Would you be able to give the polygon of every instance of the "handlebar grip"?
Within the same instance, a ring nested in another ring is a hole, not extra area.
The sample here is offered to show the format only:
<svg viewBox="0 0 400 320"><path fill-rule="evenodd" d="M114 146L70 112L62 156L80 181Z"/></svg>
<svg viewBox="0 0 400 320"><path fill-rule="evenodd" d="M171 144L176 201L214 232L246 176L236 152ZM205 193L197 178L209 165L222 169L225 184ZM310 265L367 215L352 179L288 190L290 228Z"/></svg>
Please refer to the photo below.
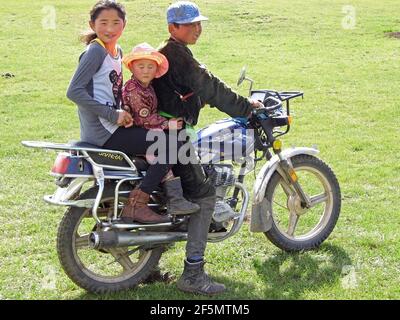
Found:
<svg viewBox="0 0 400 320"><path fill-rule="evenodd" d="M268 112L271 111L273 111L277 109L282 107L282 101L274 97L270 96L263 101L264 106L265 105L270 102L268 101L271 100L276 103L271 106L267 106L265 107Z"/></svg>
<svg viewBox="0 0 400 320"><path fill-rule="evenodd" d="M258 115L264 113L265 113L266 109L266 107L264 107L262 108L253 109L252 111L252 115Z"/></svg>

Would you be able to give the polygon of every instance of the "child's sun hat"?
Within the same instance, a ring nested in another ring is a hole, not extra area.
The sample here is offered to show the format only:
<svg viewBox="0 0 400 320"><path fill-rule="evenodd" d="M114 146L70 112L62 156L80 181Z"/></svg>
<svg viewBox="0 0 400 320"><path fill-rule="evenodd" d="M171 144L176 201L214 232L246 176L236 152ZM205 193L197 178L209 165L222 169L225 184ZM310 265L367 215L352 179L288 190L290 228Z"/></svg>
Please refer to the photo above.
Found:
<svg viewBox="0 0 400 320"><path fill-rule="evenodd" d="M133 61L144 59L151 60L156 62L158 67L156 73L155 78L159 78L164 75L168 71L169 65L167 58L147 43L142 43L135 46L132 51L123 57L122 61L127 68L130 69L130 66Z"/></svg>

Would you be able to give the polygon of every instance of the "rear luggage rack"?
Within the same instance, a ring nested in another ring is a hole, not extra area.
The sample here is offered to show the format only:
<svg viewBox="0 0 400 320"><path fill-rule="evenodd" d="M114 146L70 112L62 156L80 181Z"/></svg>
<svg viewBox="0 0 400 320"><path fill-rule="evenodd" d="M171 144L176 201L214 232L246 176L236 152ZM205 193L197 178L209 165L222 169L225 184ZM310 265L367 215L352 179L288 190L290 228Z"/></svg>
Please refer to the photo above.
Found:
<svg viewBox="0 0 400 320"><path fill-rule="evenodd" d="M77 146L70 144L65 144L48 142L38 141L21 141L22 145L32 148L37 148L53 150L75 151L79 154L82 154L84 158L92 164L98 167L113 170L120 170L129 171L134 174L138 174L138 171L135 165L129 157L124 153L120 151L106 149L85 147ZM105 164L98 163L89 153L101 153L111 154L120 159L123 159L129 166L120 166Z"/></svg>

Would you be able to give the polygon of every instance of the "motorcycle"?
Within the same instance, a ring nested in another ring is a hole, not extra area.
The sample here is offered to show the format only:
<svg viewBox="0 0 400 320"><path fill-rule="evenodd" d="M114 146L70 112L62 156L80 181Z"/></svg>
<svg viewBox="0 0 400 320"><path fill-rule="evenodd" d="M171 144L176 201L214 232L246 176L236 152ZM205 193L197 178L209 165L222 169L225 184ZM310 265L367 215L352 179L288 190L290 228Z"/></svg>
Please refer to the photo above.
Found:
<svg viewBox="0 0 400 320"><path fill-rule="evenodd" d="M339 217L341 205L341 196L339 184L332 169L316 155L320 152L314 148L301 147L282 149L281 137L289 132L292 120L289 103L292 99L303 96L302 92L280 92L273 90L252 90L253 83L243 68L237 85L246 80L251 82L249 93L251 98L261 101L265 107L254 110L248 119L226 119L218 121L198 131L193 142L205 171L216 188L217 200L208 237L208 242L220 242L235 235L243 226L250 201L250 195L244 183L246 175L255 170L255 163L264 162L254 182L250 226L251 232L263 232L272 243L281 249L289 252L316 249L331 234ZM68 207L59 225L57 239L57 252L62 268L72 281L89 292L108 293L132 288L145 281L157 266L162 254L175 242L188 240L186 225L190 216L172 216L171 222L154 224L122 223L119 217L131 190L141 182L148 166L145 158L129 156L119 151L103 149L83 142L64 144L35 141L21 141L24 146L58 151L51 173L58 188L53 195L43 196L49 204ZM152 193L149 206L160 214L166 214L166 199L161 188Z"/></svg>

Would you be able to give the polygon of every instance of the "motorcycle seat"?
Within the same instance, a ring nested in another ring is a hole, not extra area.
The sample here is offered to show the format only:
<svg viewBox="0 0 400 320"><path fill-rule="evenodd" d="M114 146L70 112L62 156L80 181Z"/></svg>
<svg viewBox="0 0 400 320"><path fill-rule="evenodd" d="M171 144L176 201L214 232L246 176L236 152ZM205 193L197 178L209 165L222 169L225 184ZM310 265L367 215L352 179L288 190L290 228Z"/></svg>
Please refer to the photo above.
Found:
<svg viewBox="0 0 400 320"><path fill-rule="evenodd" d="M115 166L124 167L129 167L129 165L125 159L119 155L114 153L104 152L88 152L89 156L98 164ZM135 165L138 171L145 171L148 169L149 165L144 156L138 155L133 156L129 155L128 156L132 161ZM105 149L99 146L82 141L78 141L71 143L73 146L91 149Z"/></svg>

